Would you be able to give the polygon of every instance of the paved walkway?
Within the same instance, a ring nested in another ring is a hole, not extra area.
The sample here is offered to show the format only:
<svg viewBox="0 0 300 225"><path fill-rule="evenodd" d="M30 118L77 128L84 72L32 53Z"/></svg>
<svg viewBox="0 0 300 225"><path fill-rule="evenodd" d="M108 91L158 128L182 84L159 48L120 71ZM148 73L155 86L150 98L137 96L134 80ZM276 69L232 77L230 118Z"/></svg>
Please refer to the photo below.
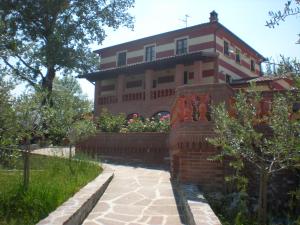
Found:
<svg viewBox="0 0 300 225"><path fill-rule="evenodd" d="M179 225L184 224L181 220L177 207L173 190L170 181L170 175L168 171L137 167L107 164L103 164L116 171L114 177L104 194L84 222L83 225L156 225Z"/></svg>

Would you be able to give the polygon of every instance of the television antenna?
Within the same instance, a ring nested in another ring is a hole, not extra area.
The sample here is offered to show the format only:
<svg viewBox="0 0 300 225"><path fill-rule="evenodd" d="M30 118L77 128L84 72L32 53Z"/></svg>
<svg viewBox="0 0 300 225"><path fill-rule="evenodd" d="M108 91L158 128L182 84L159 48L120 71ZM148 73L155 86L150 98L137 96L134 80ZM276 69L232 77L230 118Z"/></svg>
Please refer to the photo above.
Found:
<svg viewBox="0 0 300 225"><path fill-rule="evenodd" d="M189 26L188 25L188 18L191 17L187 14L185 14L185 18L180 20L183 21L185 23L185 27Z"/></svg>

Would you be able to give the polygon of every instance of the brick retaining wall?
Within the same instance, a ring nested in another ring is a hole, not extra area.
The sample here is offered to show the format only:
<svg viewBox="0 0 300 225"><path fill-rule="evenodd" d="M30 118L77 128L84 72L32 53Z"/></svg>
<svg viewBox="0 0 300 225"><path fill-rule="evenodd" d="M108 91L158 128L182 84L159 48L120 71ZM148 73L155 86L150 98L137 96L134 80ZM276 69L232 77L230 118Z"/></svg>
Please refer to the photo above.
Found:
<svg viewBox="0 0 300 225"><path fill-rule="evenodd" d="M100 159L108 159L116 161L131 162L140 162L148 164L165 164L169 155L168 144L167 142L168 138L168 133L127 133L107 133L99 132L99 133L81 142L76 145L76 152L83 152L93 156L94 157L100 157Z"/></svg>

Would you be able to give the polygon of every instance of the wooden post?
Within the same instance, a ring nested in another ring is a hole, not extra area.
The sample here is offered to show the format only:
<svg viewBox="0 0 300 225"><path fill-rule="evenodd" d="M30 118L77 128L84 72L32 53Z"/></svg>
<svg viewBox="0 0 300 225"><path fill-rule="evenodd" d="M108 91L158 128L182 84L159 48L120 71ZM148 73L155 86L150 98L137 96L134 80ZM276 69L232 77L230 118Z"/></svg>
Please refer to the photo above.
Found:
<svg viewBox="0 0 300 225"><path fill-rule="evenodd" d="M23 186L25 191L27 191L29 186L29 181L30 165L30 141L28 137L26 140L26 148L24 152L23 153L24 166L23 173Z"/></svg>

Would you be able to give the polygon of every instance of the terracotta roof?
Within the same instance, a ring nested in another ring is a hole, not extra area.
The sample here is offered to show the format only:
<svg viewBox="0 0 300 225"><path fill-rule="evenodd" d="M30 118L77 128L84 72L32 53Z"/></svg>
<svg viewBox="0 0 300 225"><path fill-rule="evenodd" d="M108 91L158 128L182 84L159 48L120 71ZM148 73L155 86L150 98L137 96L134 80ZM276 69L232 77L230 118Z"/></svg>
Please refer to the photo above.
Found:
<svg viewBox="0 0 300 225"><path fill-rule="evenodd" d="M90 81L94 81L100 78L104 79L107 78L117 76L117 75L122 73L126 74L128 73L133 74L137 74L142 72L147 69L161 69L171 67L177 64L182 63L190 63L192 59L193 60L201 59L202 60L209 59L217 57L218 53L212 52L196 51L198 52L194 52L185 54L171 56L157 59L153 61L149 62L141 62L120 67L117 67L106 69L101 70L86 74L80 75L77 77L81 78L85 78L89 80Z"/></svg>
<svg viewBox="0 0 300 225"><path fill-rule="evenodd" d="M238 84L244 84L252 82L265 82L278 80L283 79L290 79L290 76L288 75L275 76L273 75L266 75L264 76L252 78L241 79L237 80L233 80L231 84L233 85Z"/></svg>

